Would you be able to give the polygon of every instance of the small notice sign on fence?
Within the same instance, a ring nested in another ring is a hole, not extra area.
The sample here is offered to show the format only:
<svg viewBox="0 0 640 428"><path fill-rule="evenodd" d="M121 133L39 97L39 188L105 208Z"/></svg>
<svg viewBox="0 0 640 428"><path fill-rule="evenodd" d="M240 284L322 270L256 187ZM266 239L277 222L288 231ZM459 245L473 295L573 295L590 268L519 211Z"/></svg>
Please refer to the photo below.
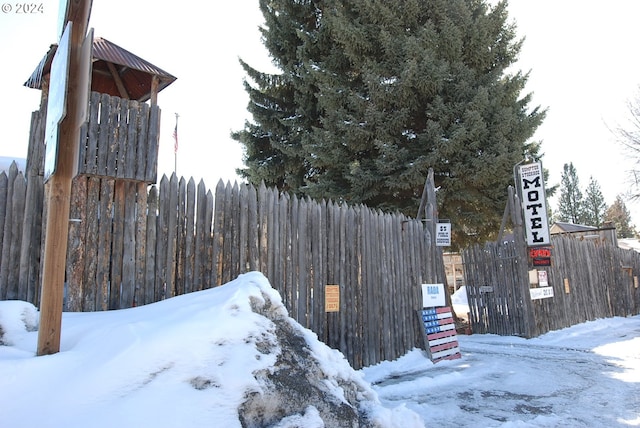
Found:
<svg viewBox="0 0 640 428"><path fill-rule="evenodd" d="M553 287L549 286L544 286L546 287L530 288L531 301L532 300L537 300L546 298L550 298L554 296Z"/></svg>
<svg viewBox="0 0 640 428"><path fill-rule="evenodd" d="M531 265L535 267L551 267L551 247L534 247L529 249L529 256Z"/></svg>
<svg viewBox="0 0 640 428"><path fill-rule="evenodd" d="M325 285L325 312L339 312L340 300L340 294L339 285Z"/></svg>
<svg viewBox="0 0 640 428"><path fill-rule="evenodd" d="M425 344L430 358L434 363L443 360L457 359L461 357L453 315L451 308L446 306L435 308L423 308L420 312L421 319L424 327L425 335Z"/></svg>
<svg viewBox="0 0 640 428"><path fill-rule="evenodd" d="M436 228L436 246L451 246L451 223L437 223Z"/></svg>
<svg viewBox="0 0 640 428"><path fill-rule="evenodd" d="M422 284L422 307L432 307L445 306L446 302L444 284Z"/></svg>

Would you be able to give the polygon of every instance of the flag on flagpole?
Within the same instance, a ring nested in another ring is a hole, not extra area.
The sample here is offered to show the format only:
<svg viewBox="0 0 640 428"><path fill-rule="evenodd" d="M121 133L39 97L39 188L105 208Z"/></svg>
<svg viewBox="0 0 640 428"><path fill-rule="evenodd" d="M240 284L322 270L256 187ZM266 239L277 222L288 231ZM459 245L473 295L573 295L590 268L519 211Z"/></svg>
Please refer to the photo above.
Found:
<svg viewBox="0 0 640 428"><path fill-rule="evenodd" d="M177 153L178 151L178 139L177 116L176 119L176 123L173 134L174 144L174 152Z"/></svg>

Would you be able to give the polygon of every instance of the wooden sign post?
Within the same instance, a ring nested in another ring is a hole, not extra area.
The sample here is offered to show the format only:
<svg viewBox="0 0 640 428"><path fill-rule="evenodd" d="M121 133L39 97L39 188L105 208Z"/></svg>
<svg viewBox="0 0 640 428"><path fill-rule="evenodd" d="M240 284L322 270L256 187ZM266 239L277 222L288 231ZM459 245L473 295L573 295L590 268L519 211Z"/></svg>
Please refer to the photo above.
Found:
<svg viewBox="0 0 640 428"><path fill-rule="evenodd" d="M57 125L57 147L50 166L45 187L47 219L43 263L41 300L40 309L40 325L38 335L37 356L59 353L64 289L71 189L72 179L76 175L79 149L79 135L81 111L86 108L87 96L86 84L88 76L80 75L87 70L83 63L82 46L86 36L92 0L61 0L61 28L66 28L65 33L68 38L68 70L64 73L67 83L65 90L66 96L62 97L64 117ZM50 81L50 87L61 83Z"/></svg>

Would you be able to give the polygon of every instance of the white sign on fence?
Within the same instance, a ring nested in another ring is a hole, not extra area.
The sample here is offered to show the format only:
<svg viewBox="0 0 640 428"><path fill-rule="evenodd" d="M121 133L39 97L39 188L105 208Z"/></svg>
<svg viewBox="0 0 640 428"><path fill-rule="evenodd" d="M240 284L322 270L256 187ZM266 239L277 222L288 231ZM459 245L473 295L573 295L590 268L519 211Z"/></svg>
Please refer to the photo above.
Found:
<svg viewBox="0 0 640 428"><path fill-rule="evenodd" d="M69 74L69 63L71 51L71 39L72 23L68 23L65 28L52 62L50 76L50 82L45 130L45 145L44 178L45 184L55 172L57 168L59 137L59 127L60 123L66 116L68 82Z"/></svg>
<svg viewBox="0 0 640 428"><path fill-rule="evenodd" d="M548 287L549 285L548 280L548 276L547 272L543 270L540 270L537 272L538 276L538 281L539 287Z"/></svg>
<svg viewBox="0 0 640 428"><path fill-rule="evenodd" d="M422 284L423 308L429 308L445 306L445 299L444 284Z"/></svg>
<svg viewBox="0 0 640 428"><path fill-rule="evenodd" d="M550 298L554 296L553 287L547 286L546 287L532 288L530 288L530 290L531 300L535 300L547 298Z"/></svg>
<svg viewBox="0 0 640 428"><path fill-rule="evenodd" d="M451 223L437 223L436 228L436 246L451 246Z"/></svg>
<svg viewBox="0 0 640 428"><path fill-rule="evenodd" d="M526 238L528 246L534 246L549 245L550 241L546 202L546 198L542 165L540 162L519 166L519 176L525 227Z"/></svg>

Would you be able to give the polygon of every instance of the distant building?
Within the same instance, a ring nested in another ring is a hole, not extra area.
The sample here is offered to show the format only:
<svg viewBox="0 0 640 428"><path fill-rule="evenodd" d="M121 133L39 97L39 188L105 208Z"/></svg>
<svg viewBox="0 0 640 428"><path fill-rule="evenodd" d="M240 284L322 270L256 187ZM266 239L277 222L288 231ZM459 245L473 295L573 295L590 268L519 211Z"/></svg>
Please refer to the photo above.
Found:
<svg viewBox="0 0 640 428"><path fill-rule="evenodd" d="M585 225L560 222L555 222L550 228L550 235L563 235L570 236L574 238L582 240L587 239L592 239L610 243L616 246L618 245L615 226L609 222L605 223L601 228Z"/></svg>
<svg viewBox="0 0 640 428"><path fill-rule="evenodd" d="M447 284L449 288L450 293L452 293L459 289L464 283L464 275L462 259L461 255L458 253L443 253L443 261L445 269L447 280Z"/></svg>
<svg viewBox="0 0 640 428"><path fill-rule="evenodd" d="M640 242L638 239L630 238L626 238L624 239L619 239L618 242L618 247L624 249L633 250L637 252L640 252Z"/></svg>

